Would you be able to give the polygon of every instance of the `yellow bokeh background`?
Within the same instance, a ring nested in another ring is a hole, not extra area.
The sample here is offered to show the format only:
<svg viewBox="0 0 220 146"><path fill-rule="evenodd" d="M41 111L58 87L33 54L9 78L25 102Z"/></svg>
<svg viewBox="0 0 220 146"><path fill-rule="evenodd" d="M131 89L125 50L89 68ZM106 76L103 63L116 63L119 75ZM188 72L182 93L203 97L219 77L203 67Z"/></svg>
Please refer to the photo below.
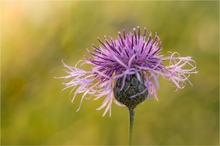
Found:
<svg viewBox="0 0 220 146"><path fill-rule="evenodd" d="M79 106L81 95L78 95L74 103L70 102L71 95L69 95L70 90L60 91L64 88L62 79L55 79L54 77L66 75L62 63L62 59L69 65L74 65L78 60L83 59L84 55L88 55L86 48L90 49L93 43L98 45L97 37L103 39L104 35L116 38L118 32L124 29L128 32L138 25L142 31L145 26L148 32L157 33L160 37L163 47L162 53L169 55L168 51L178 52L183 56L192 56L197 63L198 74L190 77L193 86L188 85L182 90L177 91L166 81L160 78L160 88L158 92L159 103L154 99L146 101L137 107L135 115L133 143L137 145L217 145L219 141L219 44L219 1L178 1L120 1L108 1L104 2L98 1L27 1L1 1L1 145L7 145L48 145L123 145L128 143L128 110L124 107L112 106L112 116L101 117L104 110L99 111L95 110L102 104L104 97L98 101L84 100L80 111L76 112Z"/></svg>

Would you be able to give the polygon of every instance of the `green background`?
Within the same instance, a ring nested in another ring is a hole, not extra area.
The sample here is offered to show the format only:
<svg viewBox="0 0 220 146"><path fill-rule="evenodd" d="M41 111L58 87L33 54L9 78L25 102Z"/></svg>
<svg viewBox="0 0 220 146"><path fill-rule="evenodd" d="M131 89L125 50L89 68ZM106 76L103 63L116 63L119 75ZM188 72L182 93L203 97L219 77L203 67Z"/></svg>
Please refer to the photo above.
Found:
<svg viewBox="0 0 220 146"><path fill-rule="evenodd" d="M157 33L162 41L164 55L170 55L166 51L178 52L183 56L192 56L197 63L198 74L190 77L193 86L187 85L184 89L174 92L175 88L171 87L170 83L160 78L160 89L158 93L159 103L154 99L146 101L137 107L135 118L133 144L148 145L217 145L219 141L219 49L219 29L219 1L208 2L202 1L193 2L145 1L134 2L128 1L114 2L91 2L87 1L81 2L77 1L53 2L46 1L38 2L12 2L2 2L1 43L1 144L22 144L38 145L55 144L62 145L66 144L73 145L107 145L114 144L120 145L128 143L128 110L124 107L119 107L114 104L111 117L101 117L104 110L96 111L95 109L100 106L104 98L97 101L84 100L80 112L76 112L80 101L80 94L76 99L73 105L70 101L69 90L61 91L63 87L62 80L53 77L66 75L61 62L62 58L69 65L74 65L78 60L83 59L84 55L88 55L86 48L90 48L93 43L98 45L97 37L103 38L104 34L116 38L118 32L124 29L128 32L138 25L142 31L145 26L148 32Z"/></svg>

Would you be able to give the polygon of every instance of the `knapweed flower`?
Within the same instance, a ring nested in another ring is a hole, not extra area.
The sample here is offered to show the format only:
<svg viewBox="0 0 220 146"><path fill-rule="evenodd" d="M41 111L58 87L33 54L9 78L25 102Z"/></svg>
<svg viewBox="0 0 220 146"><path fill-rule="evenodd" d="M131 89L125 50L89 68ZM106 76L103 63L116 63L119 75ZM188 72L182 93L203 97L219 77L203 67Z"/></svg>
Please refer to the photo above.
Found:
<svg viewBox="0 0 220 146"><path fill-rule="evenodd" d="M190 56L186 57L181 57L178 52L171 53L171 55L166 57L161 53L162 48L160 40L156 33L154 38L152 37L152 33L150 33L148 38L146 38L146 27L142 36L140 33L140 28L138 27L133 29L133 33L126 33L124 29L123 34L119 32L116 41L110 36L108 40L105 35L105 42L98 38L100 46L95 46L93 43L93 51L88 50L91 56L79 61L75 66L69 66L64 63L62 64L68 69L66 71L68 75L63 77L65 79L63 84L67 87L63 89L72 88L74 92L72 100L73 102L77 94L82 94L79 109L80 109L83 99L91 99L87 97L92 97L96 100L102 98L104 99L103 103L98 109L106 108L104 112L103 117L108 111L111 116L111 108L113 102L119 105L123 104L132 109L147 98L154 97L157 101L157 90L159 86L158 78L161 76L164 79L172 82L176 89L183 89L187 81L191 84L188 78L192 74L197 73L195 61ZM91 70L88 71L81 68L86 64L91 65ZM168 61L168 65L164 65L166 61Z"/></svg>

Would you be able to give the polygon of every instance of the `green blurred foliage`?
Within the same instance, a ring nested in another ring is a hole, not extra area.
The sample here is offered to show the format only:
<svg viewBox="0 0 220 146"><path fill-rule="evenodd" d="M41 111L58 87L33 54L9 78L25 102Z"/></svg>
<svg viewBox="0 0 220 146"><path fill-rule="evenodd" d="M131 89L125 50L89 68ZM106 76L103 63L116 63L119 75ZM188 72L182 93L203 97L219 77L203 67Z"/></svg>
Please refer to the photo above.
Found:
<svg viewBox="0 0 220 146"><path fill-rule="evenodd" d="M80 94L72 105L68 89L60 93L63 87L61 79L54 79L55 76L65 76L61 62L62 58L68 65L74 65L78 60L83 59L84 55L88 55L86 48L90 48L93 43L98 45L97 36L103 39L104 35L116 37L119 30L132 31L133 27L139 26L142 30L145 26L148 31L157 32L163 44L163 54L168 55L167 51L178 52L183 56L192 56L196 60L199 73L190 77L193 86L187 85L185 89L174 92L175 89L162 79L160 79L160 89L158 93L159 102L148 100L136 109L133 144L152 145L210 145L219 144L219 66L218 62L219 58L218 34L219 20L219 1L209 1L182 2L169 1L145 1L133 2L129 1L115 2L94 2L86 1L44 2L30 1L16 2L2 2L1 73L1 144L22 144L38 145L45 144L96 145L127 144L128 138L128 112L126 108L113 105L112 117L102 117L103 111L94 110L101 105L102 101L84 100L80 112L75 112L78 108L80 100Z"/></svg>

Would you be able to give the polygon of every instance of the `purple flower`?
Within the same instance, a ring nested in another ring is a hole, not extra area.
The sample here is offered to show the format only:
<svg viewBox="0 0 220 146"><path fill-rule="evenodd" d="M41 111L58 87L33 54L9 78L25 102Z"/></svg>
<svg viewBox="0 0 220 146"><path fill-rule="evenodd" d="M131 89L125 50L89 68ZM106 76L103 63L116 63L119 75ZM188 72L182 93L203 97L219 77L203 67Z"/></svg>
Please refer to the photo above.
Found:
<svg viewBox="0 0 220 146"><path fill-rule="evenodd" d="M158 79L160 76L169 81L178 89L183 89L187 81L191 84L188 78L192 74L197 73L195 61L190 56L186 57L180 57L179 53L175 52L169 56L165 57L162 53L161 41L157 35L152 39L152 32L146 40L146 27L144 30L143 37L140 33L140 28L138 27L133 29L133 35L130 31L129 35L124 30L122 35L119 31L116 41L110 36L108 40L105 35L105 41L101 41L99 37L100 46L98 47L93 44L93 51L87 51L92 55L92 59L86 56L84 60L80 60L75 66L69 66L64 63L63 64L68 70L66 71L68 75L63 77L65 80L63 84L67 87L63 89L73 88L74 94L71 102L73 102L77 94L82 94L79 108L77 111L80 109L83 99L91 99L86 96L94 97L94 101L100 98L104 98L102 105L96 110L99 110L105 107L105 111L103 117L108 111L110 116L112 104L114 101L117 105L121 105L118 101L122 102L115 97L119 91L125 92L127 84L132 81L137 82L130 86L140 86L140 90L133 89L129 90L129 98L133 99L143 94L149 99L153 96L157 101L157 90L159 87ZM87 71L81 68L86 64L91 64L91 70ZM121 88L116 90L116 87Z"/></svg>

